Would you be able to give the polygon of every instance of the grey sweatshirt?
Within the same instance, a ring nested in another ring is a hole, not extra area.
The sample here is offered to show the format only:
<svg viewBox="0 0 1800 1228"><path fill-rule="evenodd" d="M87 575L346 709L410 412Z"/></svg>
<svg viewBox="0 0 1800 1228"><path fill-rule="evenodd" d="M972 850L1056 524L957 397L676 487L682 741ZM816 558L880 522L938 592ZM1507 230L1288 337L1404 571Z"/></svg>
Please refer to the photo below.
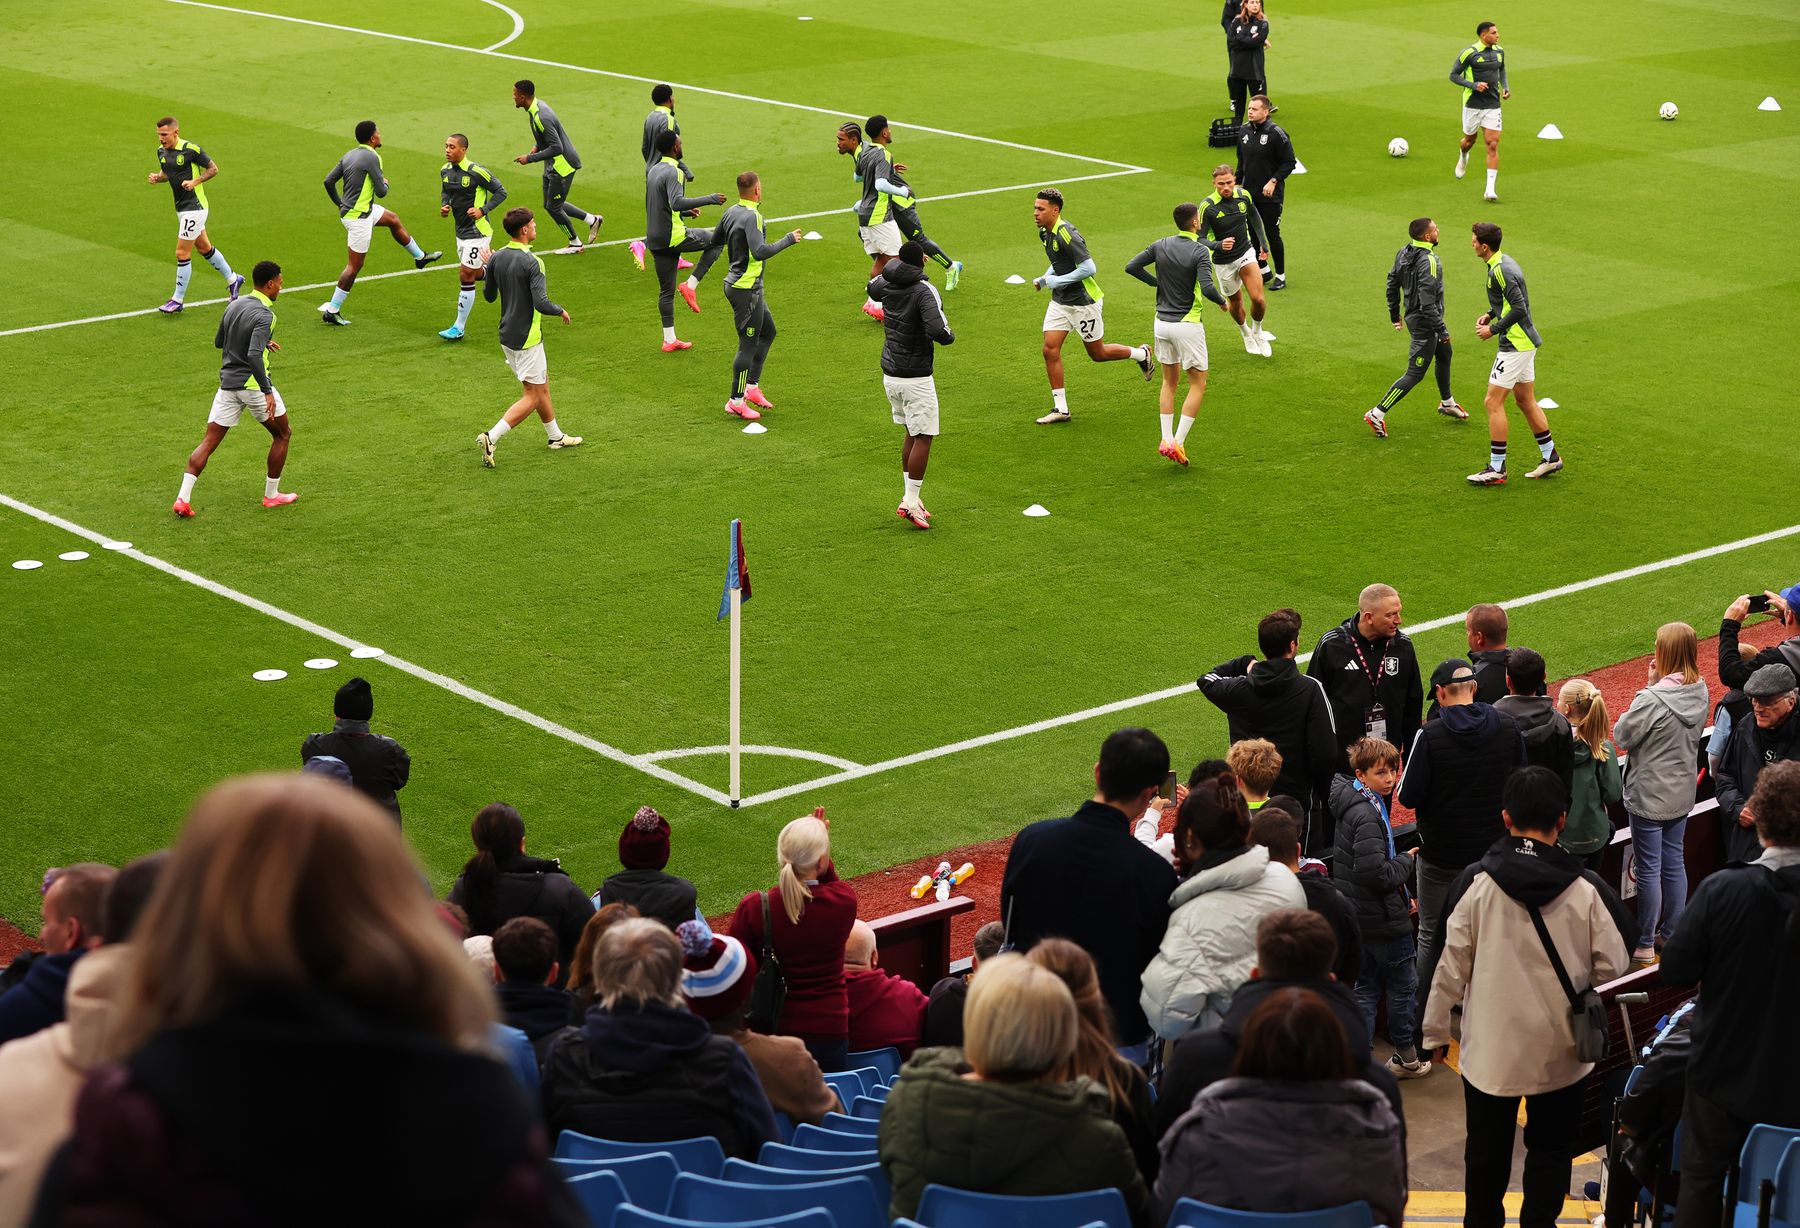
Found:
<svg viewBox="0 0 1800 1228"><path fill-rule="evenodd" d="M1437 338L1446 335L1443 312L1444 296L1443 266L1432 245L1423 241L1412 241L1398 251L1387 279L1386 293L1391 321L1398 323L1404 319L1410 330L1419 335Z"/></svg>
<svg viewBox="0 0 1800 1228"><path fill-rule="evenodd" d="M389 185L382 170L381 159L376 150L368 145L359 145L343 156L324 180L325 190L342 216L362 218L370 213L375 199L384 198L388 193Z"/></svg>
<svg viewBox="0 0 1800 1228"><path fill-rule="evenodd" d="M1154 242L1126 264L1126 273L1156 288L1156 316L1166 322L1199 322L1201 313L1195 294L1222 306L1224 301L1214 281L1212 261L1207 246L1192 232L1179 232ZM1145 272L1149 265L1155 265L1155 273Z"/></svg>
<svg viewBox="0 0 1800 1228"><path fill-rule="evenodd" d="M582 162L567 133L553 109L539 99L534 99L532 105L526 109L535 147L533 152L527 155L527 163L550 161L556 173L566 175L582 168Z"/></svg>
<svg viewBox="0 0 1800 1228"><path fill-rule="evenodd" d="M711 196L688 198L683 193L682 171L677 160L666 157L648 166L646 174L646 244L652 248L668 248L679 242L686 232L685 220L679 217L679 213L716 203Z"/></svg>
<svg viewBox="0 0 1800 1228"><path fill-rule="evenodd" d="M647 168L659 159L656 150L657 138L665 131L672 131L679 137L681 129L670 107L656 107L646 116L641 151ZM693 182L694 176L683 160L679 160L678 165L686 182Z"/></svg>
<svg viewBox="0 0 1800 1228"><path fill-rule="evenodd" d="M218 386L224 391L238 391L252 385L265 394L274 390L265 362L264 352L270 340L275 320L271 302L257 290L228 304L223 313L215 335L215 346L223 352Z"/></svg>
<svg viewBox="0 0 1800 1228"><path fill-rule="evenodd" d="M727 249L728 267L725 283L726 289L754 289L760 287L763 275L763 262L795 244L791 233L785 233L772 243L766 242L763 221L756 203L741 200L722 214L714 238L722 238Z"/></svg>
<svg viewBox="0 0 1800 1228"><path fill-rule="evenodd" d="M1665 823L1686 816L1695 802L1698 750L1709 709L1709 692L1704 680L1678 686L1652 686L1641 689L1614 727L1613 740L1626 756L1623 795L1627 810L1636 817Z"/></svg>
<svg viewBox="0 0 1800 1228"><path fill-rule="evenodd" d="M1510 256L1497 252L1489 259L1486 287L1490 311L1489 327L1499 339L1499 351L1530 351L1544 344L1532 320L1525 282L1517 262Z"/></svg>
<svg viewBox="0 0 1800 1228"><path fill-rule="evenodd" d="M495 253L485 272L484 296L488 303L500 299L499 340L504 347L515 350L527 349L541 342L541 315L561 316L563 308L548 297L545 271L540 259L523 244L512 242Z"/></svg>
<svg viewBox="0 0 1800 1228"><path fill-rule="evenodd" d="M1497 44L1490 48L1477 41L1464 49L1459 55L1449 75L1451 82L1464 90L1464 107L1480 110L1500 109L1502 105L1501 91L1508 89L1504 49ZM1485 82L1489 88L1483 91L1475 91L1473 85Z"/></svg>

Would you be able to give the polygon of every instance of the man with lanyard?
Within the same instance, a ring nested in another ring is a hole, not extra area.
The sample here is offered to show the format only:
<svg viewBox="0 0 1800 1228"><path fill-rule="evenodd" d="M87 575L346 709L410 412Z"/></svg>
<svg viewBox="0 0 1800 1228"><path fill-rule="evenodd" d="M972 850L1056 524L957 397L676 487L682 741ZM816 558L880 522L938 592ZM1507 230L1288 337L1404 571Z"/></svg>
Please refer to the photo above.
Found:
<svg viewBox="0 0 1800 1228"><path fill-rule="evenodd" d="M1422 680L1412 641L1401 630L1403 603L1392 586L1377 583L1366 587L1359 596L1359 612L1325 633L1316 646L1306 673L1321 684L1332 706L1340 758L1339 771L1346 766L1341 757L1351 743L1365 736L1383 738L1406 751L1418 729L1424 700Z"/></svg>
<svg viewBox="0 0 1800 1228"><path fill-rule="evenodd" d="M759 207L763 195L759 175L748 170L737 177L738 202L722 214L716 233L722 236L728 262L724 293L733 310L739 345L734 359L732 389L725 412L750 421L761 417L758 407L773 408L759 385L763 366L777 331L763 295L764 262L798 242L803 232L797 229L768 244Z"/></svg>
<svg viewBox="0 0 1800 1228"><path fill-rule="evenodd" d="M1189 462L1183 446L1199 410L1205 389L1208 358L1199 298L1206 298L1225 310L1225 300L1215 286L1209 249L1198 239L1199 207L1192 203L1182 203L1172 211L1177 233L1154 242L1126 264L1126 273L1156 288L1154 345L1162 376L1159 404L1162 440L1158 453L1185 467ZM1182 370L1186 370L1190 386L1182 404L1179 427L1175 424L1174 398Z"/></svg>
<svg viewBox="0 0 1800 1228"><path fill-rule="evenodd" d="M506 187L485 168L467 159L468 137L454 132L445 141L446 162L440 171L441 193L440 216L453 218L457 243L460 283L455 324L439 333L440 338L451 341L461 340L476 297L475 284L481 279L493 230L488 218L507 198Z"/></svg>

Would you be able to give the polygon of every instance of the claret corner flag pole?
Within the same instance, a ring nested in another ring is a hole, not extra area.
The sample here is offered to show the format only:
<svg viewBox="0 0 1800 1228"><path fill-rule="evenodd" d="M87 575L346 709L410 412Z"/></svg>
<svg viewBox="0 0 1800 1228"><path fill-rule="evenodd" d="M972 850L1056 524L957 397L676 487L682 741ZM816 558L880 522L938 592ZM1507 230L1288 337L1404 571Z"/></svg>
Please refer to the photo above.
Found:
<svg viewBox="0 0 1800 1228"><path fill-rule="evenodd" d="M724 589L716 621L730 617L729 680L729 792L731 808L738 808L741 799L740 778L741 731L740 685L741 681L741 605L753 596L743 545L741 521L734 519L729 528L729 557Z"/></svg>

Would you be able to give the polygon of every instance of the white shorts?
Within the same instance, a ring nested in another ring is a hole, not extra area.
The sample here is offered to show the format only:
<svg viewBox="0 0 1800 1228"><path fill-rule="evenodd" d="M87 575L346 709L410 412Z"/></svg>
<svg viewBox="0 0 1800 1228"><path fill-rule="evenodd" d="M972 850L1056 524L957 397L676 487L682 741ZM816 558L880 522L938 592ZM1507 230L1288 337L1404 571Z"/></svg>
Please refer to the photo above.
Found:
<svg viewBox="0 0 1800 1228"><path fill-rule="evenodd" d="M1198 321L1169 322L1157 319L1154 326L1155 357L1160 364L1177 365L1183 370L1207 371L1208 357L1206 336L1203 324Z"/></svg>
<svg viewBox="0 0 1800 1228"><path fill-rule="evenodd" d="M524 384L547 384L547 360L544 346L541 342L524 350L515 350L502 345L503 354L508 365L520 382Z"/></svg>
<svg viewBox="0 0 1800 1228"><path fill-rule="evenodd" d="M1464 135L1474 136L1484 128L1497 132L1502 131L1502 108L1478 109L1465 106L1462 111L1462 130Z"/></svg>
<svg viewBox="0 0 1800 1228"><path fill-rule="evenodd" d="M483 255L490 250L491 241L490 236L480 236L474 239L464 239L460 238L456 240L459 265L465 269L478 270L483 268Z"/></svg>
<svg viewBox="0 0 1800 1228"><path fill-rule="evenodd" d="M1488 380L1489 385L1510 389L1519 383L1535 383L1535 350L1521 352L1517 351L1500 351Z"/></svg>
<svg viewBox="0 0 1800 1228"><path fill-rule="evenodd" d="M1257 267L1256 253L1252 250L1228 263L1215 263L1214 267L1222 294L1228 297L1239 292L1243 287L1243 271L1248 267Z"/></svg>
<svg viewBox="0 0 1800 1228"><path fill-rule="evenodd" d="M903 240L897 224L891 219L872 226L859 226L858 232L863 244L866 254L873 256L878 255L897 255Z"/></svg>
<svg viewBox="0 0 1800 1228"><path fill-rule="evenodd" d="M341 219L347 234L348 249L352 252L364 255L368 252L375 227L389 211L379 205L374 205L367 216L356 218L346 216Z"/></svg>
<svg viewBox="0 0 1800 1228"><path fill-rule="evenodd" d="M1101 340L1104 335L1102 304L1098 302L1083 306L1071 306L1059 303L1052 299L1046 308L1042 329L1046 333L1055 331L1076 333L1084 343Z"/></svg>
<svg viewBox="0 0 1800 1228"><path fill-rule="evenodd" d="M902 425L909 436L937 436L939 432L939 409L936 388L932 377L900 378L883 375L884 388L890 403L894 423Z"/></svg>
<svg viewBox="0 0 1800 1228"><path fill-rule="evenodd" d="M202 209L177 213L177 240L191 241L196 239L205 231L209 210Z"/></svg>
<svg viewBox="0 0 1800 1228"><path fill-rule="evenodd" d="M241 419L242 413L247 409L258 422L266 422L271 415L267 411L265 393L247 385L246 389L231 391L221 389L216 392L207 421L228 428L236 426ZM285 416L286 410L280 394L276 391L274 417Z"/></svg>

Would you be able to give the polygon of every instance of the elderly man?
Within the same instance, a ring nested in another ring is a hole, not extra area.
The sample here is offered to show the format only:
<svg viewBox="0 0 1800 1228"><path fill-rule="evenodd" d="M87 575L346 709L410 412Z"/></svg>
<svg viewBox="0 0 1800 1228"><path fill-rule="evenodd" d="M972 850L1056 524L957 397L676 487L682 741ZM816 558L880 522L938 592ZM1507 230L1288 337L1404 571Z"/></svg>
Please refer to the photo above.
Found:
<svg viewBox="0 0 1800 1228"><path fill-rule="evenodd" d="M1676 1228L1718 1228L1725 1177L1753 1122L1800 1128L1800 1095L1796 1095L1792 1056L1793 1016L1800 1003L1800 979L1795 976L1792 939L1800 897L1800 763L1778 762L1765 766L1742 813L1752 817L1761 852L1752 864L1727 867L1707 877L1690 900L1664 950L1658 973L1665 986L1702 985L1682 1113L1681 1196L1676 1214Z"/></svg>
<svg viewBox="0 0 1800 1228"><path fill-rule="evenodd" d="M845 950L845 980L849 1009L849 1050L859 1052L893 1046L906 1058L920 1045L929 999L911 980L880 970L876 933L868 923L858 919L853 925Z"/></svg>
<svg viewBox="0 0 1800 1228"><path fill-rule="evenodd" d="M9 986L0 997L0 1044L32 1034L64 1020L66 992L72 968L85 954L103 943L102 911L104 899L118 872L114 867L97 863L81 863L64 868L53 868L46 873L42 889L40 942L42 955L21 955L4 977Z"/></svg>
<svg viewBox="0 0 1800 1228"><path fill-rule="evenodd" d="M1721 680L1729 687L1740 690L1755 671L1765 665L1785 663L1800 676L1800 612L1793 607L1800 596L1800 583L1782 592L1767 589L1759 598L1743 595L1734 600L1724 613L1719 636L1719 671ZM1739 638L1743 622L1756 609L1760 609L1783 626L1787 636L1781 643L1762 649L1746 660L1740 655Z"/></svg>
<svg viewBox="0 0 1800 1228"><path fill-rule="evenodd" d="M1742 686L1755 719L1734 725L1716 774L1716 794L1724 819L1724 849L1728 862L1750 862L1760 858L1762 845L1753 825L1752 810L1745 804L1757 786L1758 777L1772 764L1800 760L1800 719L1795 716L1797 697L1796 674L1785 664L1770 664L1759 667Z"/></svg>
<svg viewBox="0 0 1800 1228"><path fill-rule="evenodd" d="M1395 588L1378 582L1365 588L1359 596L1358 613L1324 633L1315 648L1306 673L1324 687L1333 711L1337 751L1336 772L1348 772L1347 747L1364 736L1384 739L1410 753L1423 705L1423 687L1415 651L1410 638L1400 631L1403 604Z"/></svg>

